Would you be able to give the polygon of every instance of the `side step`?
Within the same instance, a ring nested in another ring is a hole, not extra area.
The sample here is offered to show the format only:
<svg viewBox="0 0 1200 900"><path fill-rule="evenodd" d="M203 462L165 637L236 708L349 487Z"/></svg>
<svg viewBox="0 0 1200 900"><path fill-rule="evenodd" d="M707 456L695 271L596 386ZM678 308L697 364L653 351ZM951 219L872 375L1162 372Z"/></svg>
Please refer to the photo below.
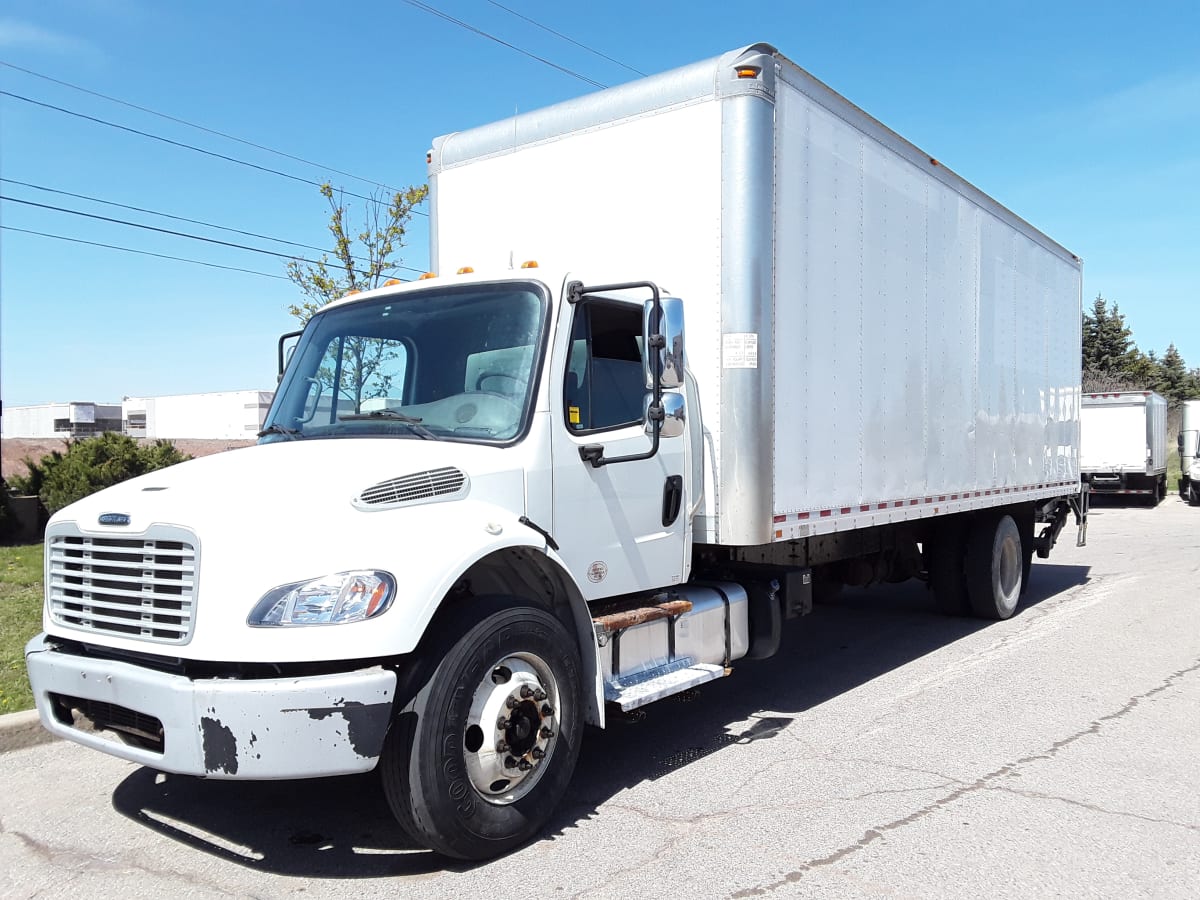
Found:
<svg viewBox="0 0 1200 900"><path fill-rule="evenodd" d="M694 663L689 659L684 659L657 669L647 670L634 677L617 682L605 681L605 701L617 703L623 711L629 711L666 697L730 674L730 669L716 664Z"/></svg>
<svg viewBox="0 0 1200 900"><path fill-rule="evenodd" d="M627 711L729 674L731 661L745 655L748 647L748 606L746 589L734 583L691 584L667 593L616 598L593 609L593 622L605 685L605 698Z"/></svg>

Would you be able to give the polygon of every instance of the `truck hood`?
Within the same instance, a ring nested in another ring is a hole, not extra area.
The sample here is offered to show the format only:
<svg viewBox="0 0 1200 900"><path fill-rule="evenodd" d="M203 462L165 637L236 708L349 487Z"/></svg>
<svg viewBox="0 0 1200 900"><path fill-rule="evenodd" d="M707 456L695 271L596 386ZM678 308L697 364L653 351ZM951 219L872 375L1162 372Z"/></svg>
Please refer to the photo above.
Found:
<svg viewBox="0 0 1200 900"><path fill-rule="evenodd" d="M115 529L99 526L99 517L107 512L131 516L127 531L139 532L152 524L175 524L203 533L215 528L228 529L265 514L274 522L294 516L306 518L327 505L347 505L374 486L445 468L458 468L469 480L472 492L485 488L489 477L514 468L511 455L489 446L426 441L364 438L360 439L290 441L258 445L199 458L131 479L73 503L53 516L52 523L70 519L90 533L109 534Z"/></svg>
<svg viewBox="0 0 1200 900"><path fill-rule="evenodd" d="M431 441L362 438L279 442L231 451L179 464L114 486L68 506L54 516L47 529L48 556L57 535L80 534L87 537L184 539L196 548L195 628L185 644L165 644L57 624L46 611L47 632L126 649L197 659L287 661L385 656L410 651L440 598L467 565L500 546L543 545L541 537L518 522L526 510L525 477L519 454L490 446ZM364 569L390 572L398 585L396 602L375 620L339 625L250 628L245 620L255 603L271 588L335 573Z"/></svg>

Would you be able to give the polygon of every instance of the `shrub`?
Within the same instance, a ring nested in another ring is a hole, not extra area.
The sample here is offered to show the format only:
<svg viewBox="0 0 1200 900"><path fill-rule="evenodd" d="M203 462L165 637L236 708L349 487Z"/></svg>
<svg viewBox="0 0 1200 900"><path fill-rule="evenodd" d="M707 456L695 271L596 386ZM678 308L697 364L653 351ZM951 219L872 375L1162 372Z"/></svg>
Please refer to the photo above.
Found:
<svg viewBox="0 0 1200 900"><path fill-rule="evenodd" d="M27 458L25 463L29 470L27 478L13 478L13 486L19 490L37 493L50 513L97 491L133 477L190 459L179 451L169 441L161 440L142 446L129 436L113 432L109 432L90 438L66 441L66 451L54 451L35 464Z"/></svg>

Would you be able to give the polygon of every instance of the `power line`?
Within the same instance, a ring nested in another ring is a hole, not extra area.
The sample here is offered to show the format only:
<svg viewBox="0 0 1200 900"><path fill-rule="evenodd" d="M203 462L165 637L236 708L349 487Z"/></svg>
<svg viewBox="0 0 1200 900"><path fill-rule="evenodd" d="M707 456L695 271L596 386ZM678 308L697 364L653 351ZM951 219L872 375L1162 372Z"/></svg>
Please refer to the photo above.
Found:
<svg viewBox="0 0 1200 900"><path fill-rule="evenodd" d="M494 0L486 0L492 5L584 50L636 74L645 77L646 73L601 52L539 22Z"/></svg>
<svg viewBox="0 0 1200 900"><path fill-rule="evenodd" d="M534 60L587 83L595 87L603 89L606 85L508 42L494 35L469 24L419 0L402 0L407 4L417 9L421 10L504 46Z"/></svg>
<svg viewBox="0 0 1200 900"><path fill-rule="evenodd" d="M0 200L107 222L204 242L216 245L253 252L298 262L311 263L315 262L299 255L281 253L265 249L203 236L100 215L92 213L0 195ZM388 264L387 269L405 269L409 271L421 272L422 270L396 264Z"/></svg>
<svg viewBox="0 0 1200 900"><path fill-rule="evenodd" d="M102 199L95 197L47 187L17 180L0 177L1 182L104 205L202 226L240 235L262 239L287 245L329 254L335 252L324 248L216 224L204 221ZM370 259L351 255L353 260L370 264ZM400 266L413 272L423 272L424 270Z"/></svg>
<svg viewBox="0 0 1200 900"><path fill-rule="evenodd" d="M271 168L154 134L57 106L7 91L0 90L0 96L5 96L68 115L110 127L170 145L199 153L288 179L320 188L322 183ZM379 202L374 198L344 190L347 195L371 202ZM429 215L419 210L412 210L416 215Z"/></svg>
<svg viewBox="0 0 1200 900"><path fill-rule="evenodd" d="M34 71L0 59L1 65L50 82L180 124L229 140L320 169L376 186L395 193L395 188L375 180L359 176L245 139L174 116Z"/></svg>
<svg viewBox="0 0 1200 900"><path fill-rule="evenodd" d="M209 267L245 273L283 280L290 280L283 276L236 267L223 265L197 260L119 246L26 229L9 226L0 225L0 230L9 231L115 250L160 258L169 260L185 262Z"/></svg>

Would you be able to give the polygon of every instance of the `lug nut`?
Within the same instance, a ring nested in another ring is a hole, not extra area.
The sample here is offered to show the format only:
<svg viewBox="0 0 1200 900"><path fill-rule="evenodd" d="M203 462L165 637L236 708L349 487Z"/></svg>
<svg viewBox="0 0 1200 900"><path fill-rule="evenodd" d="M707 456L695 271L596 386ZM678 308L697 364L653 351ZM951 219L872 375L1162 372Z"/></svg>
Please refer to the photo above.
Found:
<svg viewBox="0 0 1200 900"><path fill-rule="evenodd" d="M548 727L542 727L539 733L541 738L546 739L554 736L554 731Z"/></svg>
<svg viewBox="0 0 1200 900"><path fill-rule="evenodd" d="M497 721L496 725L497 729L502 730L506 730L509 726L509 720L503 716L500 716Z"/></svg>
<svg viewBox="0 0 1200 900"><path fill-rule="evenodd" d="M536 760L540 760L545 757L545 751L538 747L534 747L530 752L530 755Z"/></svg>
<svg viewBox="0 0 1200 900"><path fill-rule="evenodd" d="M511 756L507 756L504 761L504 767L508 769L517 768L518 762L515 758Z"/></svg>
<svg viewBox="0 0 1200 900"><path fill-rule="evenodd" d="M519 701L514 697L511 696L506 699L505 705L507 709L512 710L517 706Z"/></svg>
<svg viewBox="0 0 1200 900"><path fill-rule="evenodd" d="M541 714L546 717L550 717L554 715L554 708L548 704L544 704L541 708Z"/></svg>
<svg viewBox="0 0 1200 900"><path fill-rule="evenodd" d="M529 761L525 759L521 759L518 763L518 769L523 772L526 772L532 769L532 765Z"/></svg>
<svg viewBox="0 0 1200 900"><path fill-rule="evenodd" d="M496 743L495 750L498 753L505 753L510 748L505 740L501 740Z"/></svg>
<svg viewBox="0 0 1200 900"><path fill-rule="evenodd" d="M528 685L523 685L520 690L520 696L524 699L529 699L533 694L533 689Z"/></svg>
<svg viewBox="0 0 1200 900"><path fill-rule="evenodd" d="M546 700L548 695L544 690L539 689L534 692L534 699L539 702Z"/></svg>

